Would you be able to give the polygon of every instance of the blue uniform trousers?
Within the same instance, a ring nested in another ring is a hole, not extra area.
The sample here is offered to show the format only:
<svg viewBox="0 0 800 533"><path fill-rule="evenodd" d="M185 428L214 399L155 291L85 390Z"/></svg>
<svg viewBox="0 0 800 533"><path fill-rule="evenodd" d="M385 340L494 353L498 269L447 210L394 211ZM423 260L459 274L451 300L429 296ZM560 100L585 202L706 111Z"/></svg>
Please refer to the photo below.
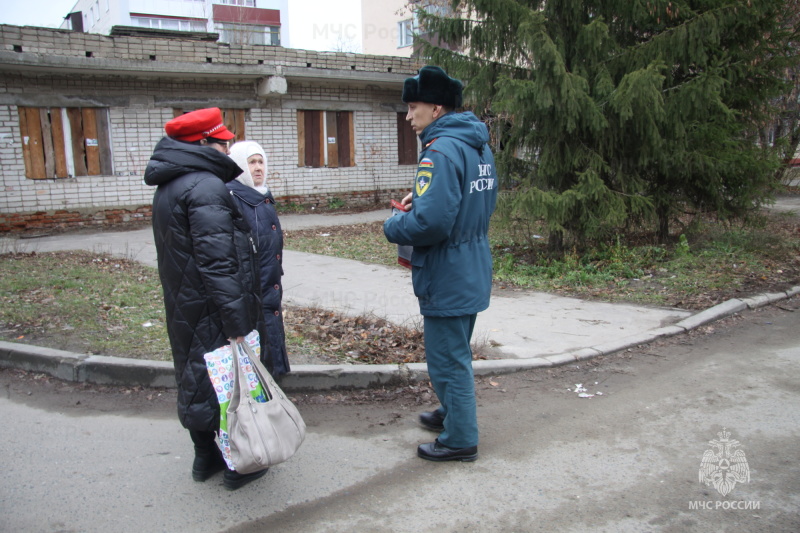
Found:
<svg viewBox="0 0 800 533"><path fill-rule="evenodd" d="M475 392L470 342L476 320L477 314L463 316L451 317L424 317L424 337L427 366L431 382L441 404L438 410L444 417L444 430L438 438L440 443L451 448L464 448L478 445L478 433Z"/></svg>

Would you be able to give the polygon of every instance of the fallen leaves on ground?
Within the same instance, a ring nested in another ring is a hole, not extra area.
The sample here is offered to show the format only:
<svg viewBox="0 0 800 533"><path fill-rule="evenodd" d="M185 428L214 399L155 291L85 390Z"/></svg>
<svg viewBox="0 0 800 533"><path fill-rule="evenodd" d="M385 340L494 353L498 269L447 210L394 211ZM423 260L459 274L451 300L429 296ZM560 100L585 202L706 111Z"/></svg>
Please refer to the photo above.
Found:
<svg viewBox="0 0 800 533"><path fill-rule="evenodd" d="M375 364L392 364L418 362L424 361L424 350L423 335L421 331L396 325L378 317L362 316L349 316L317 308L287 307L284 312L284 323L288 336L293 335L310 341L332 360L343 362Z"/></svg>

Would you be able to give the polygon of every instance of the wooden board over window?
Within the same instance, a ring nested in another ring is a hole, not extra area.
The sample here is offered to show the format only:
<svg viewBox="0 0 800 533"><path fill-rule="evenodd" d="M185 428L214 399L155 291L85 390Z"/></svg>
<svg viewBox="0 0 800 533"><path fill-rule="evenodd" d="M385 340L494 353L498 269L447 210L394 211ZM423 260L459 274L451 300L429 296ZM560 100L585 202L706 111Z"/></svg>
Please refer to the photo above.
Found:
<svg viewBox="0 0 800 533"><path fill-rule="evenodd" d="M299 110L297 114L298 144L298 165L315 168L326 167L331 168L355 166L355 150L353 116L353 112L347 111L341 111Z"/></svg>
<svg viewBox="0 0 800 533"><path fill-rule="evenodd" d="M325 142L327 149L327 167L340 167L339 147L344 145L345 139L342 139L342 143L339 142L340 135L338 131L338 117L339 113L328 112L326 115L326 125ZM344 160L342 166L350 166L345 164L344 164Z"/></svg>
<svg viewBox="0 0 800 533"><path fill-rule="evenodd" d="M223 109L223 120L225 127L235 135L235 141L241 141L246 139L245 134L245 109Z"/></svg>
<svg viewBox="0 0 800 533"><path fill-rule="evenodd" d="M397 115L398 160L398 165L411 165L417 163L418 155L418 146L417 137L415 132L408 121L406 121L406 113L400 111Z"/></svg>
<svg viewBox="0 0 800 533"><path fill-rule="evenodd" d="M26 166L26 177L33 179L44 179L48 177L45 168L45 154L43 145L41 121L38 108L24 108L20 107L18 110L20 117L20 127L22 139L23 155Z"/></svg>
<svg viewBox="0 0 800 533"><path fill-rule="evenodd" d="M85 141L83 126L83 117L80 108L68 108L67 113L72 134L72 149L74 157L75 176L81 176L89 175L86 162Z"/></svg>
<svg viewBox="0 0 800 533"><path fill-rule="evenodd" d="M306 165L306 145L305 122L305 115L306 111L297 111L297 127L298 149L298 166L302 167Z"/></svg>
<svg viewBox="0 0 800 533"><path fill-rule="evenodd" d="M26 176L31 179L41 179L64 178L75 176L109 175L113 173L107 108L44 108L18 107Z"/></svg>
<svg viewBox="0 0 800 533"><path fill-rule="evenodd" d="M316 167L320 167L324 165L325 155L324 148L325 146L323 138L324 134L323 127L323 112L319 111L310 111L305 113L306 148L305 147L306 159L306 166Z"/></svg>
<svg viewBox="0 0 800 533"><path fill-rule="evenodd" d="M338 147L338 166L348 167L355 166L355 151L353 117L353 112L336 112L337 135L340 140Z"/></svg>
<svg viewBox="0 0 800 533"><path fill-rule="evenodd" d="M54 141L55 171L57 177L67 177L69 173L68 169L65 143ZM63 113L51 113L50 117L52 134L53 139L65 139L65 133L63 119ZM108 161L109 163L106 175L111 174L111 163L110 150L108 150ZM103 111L108 112L104 108ZM107 137L107 128L106 135Z"/></svg>
<svg viewBox="0 0 800 533"><path fill-rule="evenodd" d="M97 138L99 145L99 169L101 175L111 175L113 172L113 165L111 156L110 137L110 125L109 112L107 108L95 108Z"/></svg>
<svg viewBox="0 0 800 533"><path fill-rule="evenodd" d="M85 141L85 148L87 168L89 175L96 175L100 173L99 143L97 136L96 115L93 108L85 108L81 110L83 122Z"/></svg>

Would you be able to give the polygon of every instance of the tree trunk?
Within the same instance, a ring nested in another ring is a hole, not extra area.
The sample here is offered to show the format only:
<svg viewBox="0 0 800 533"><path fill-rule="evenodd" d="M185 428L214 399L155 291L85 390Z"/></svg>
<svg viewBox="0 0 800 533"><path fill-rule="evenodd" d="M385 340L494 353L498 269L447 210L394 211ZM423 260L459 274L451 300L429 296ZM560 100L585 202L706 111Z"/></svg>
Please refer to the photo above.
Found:
<svg viewBox="0 0 800 533"><path fill-rule="evenodd" d="M550 252L560 255L563 254L564 248L564 244L563 235L559 232L551 232L549 235L548 244L548 248Z"/></svg>
<svg viewBox="0 0 800 533"><path fill-rule="evenodd" d="M669 238L669 209L665 206L659 206L657 209L658 225L657 236L659 244L666 244Z"/></svg>

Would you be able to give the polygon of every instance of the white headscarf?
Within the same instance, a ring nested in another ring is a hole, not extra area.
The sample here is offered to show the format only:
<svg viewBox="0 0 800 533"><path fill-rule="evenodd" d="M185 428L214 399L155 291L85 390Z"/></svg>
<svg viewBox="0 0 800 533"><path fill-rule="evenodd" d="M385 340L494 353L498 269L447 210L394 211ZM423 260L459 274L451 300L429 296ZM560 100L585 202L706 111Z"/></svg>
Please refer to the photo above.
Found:
<svg viewBox="0 0 800 533"><path fill-rule="evenodd" d="M266 181L267 172L268 170L267 157L264 151L260 145L253 141L240 141L233 144L230 149L230 156L233 160L244 172L235 179L240 182L249 187L253 188L266 195L269 191ZM264 181L262 186L255 186L252 176L249 169L248 158L257 154L262 155L264 162Z"/></svg>

